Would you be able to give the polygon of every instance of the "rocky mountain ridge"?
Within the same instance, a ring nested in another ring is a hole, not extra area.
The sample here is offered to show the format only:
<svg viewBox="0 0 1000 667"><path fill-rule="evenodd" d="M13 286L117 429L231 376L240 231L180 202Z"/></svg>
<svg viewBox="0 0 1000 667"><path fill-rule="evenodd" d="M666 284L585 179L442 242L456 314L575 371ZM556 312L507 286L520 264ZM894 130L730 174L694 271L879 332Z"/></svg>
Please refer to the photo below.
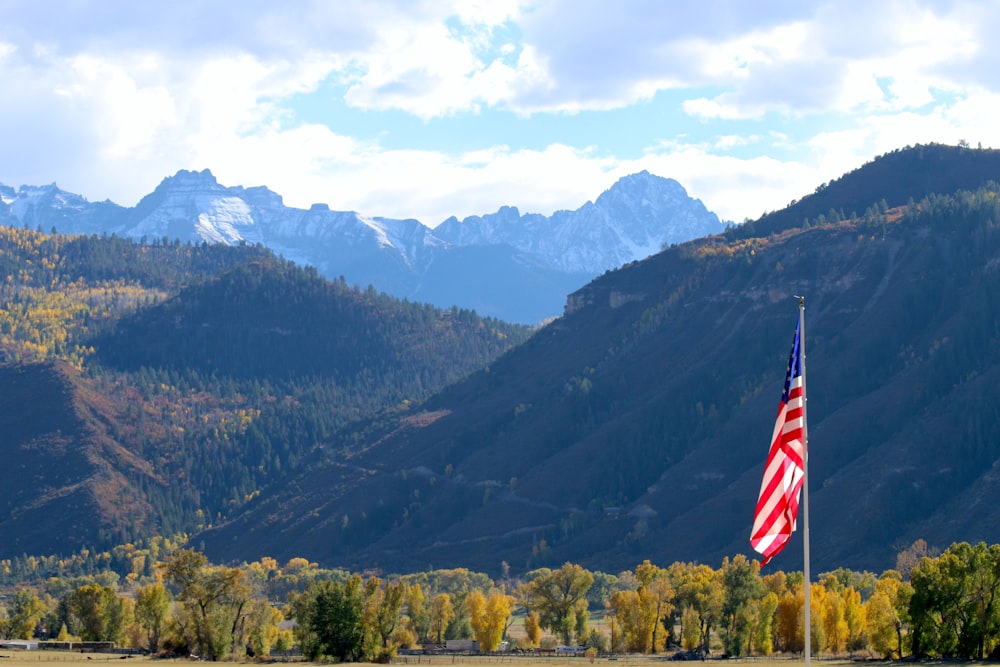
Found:
<svg viewBox="0 0 1000 667"><path fill-rule="evenodd" d="M333 211L325 203L302 209L285 206L281 196L265 187L222 186L209 171L181 171L165 180L131 210L108 202L95 203L52 186L0 186L0 221L66 233L113 234L138 240L164 239L195 243L260 244L297 264L314 266L327 278L345 277L350 283L373 286L392 295L446 307L457 305L510 321L533 323L560 314L567 294L603 272L657 252L662 246L722 231L724 225L697 200L691 199L677 182L644 172L621 179L595 200L574 211L558 211L551 216L520 213L515 207L504 207L494 214L447 220L434 230L416 220L369 217L353 211ZM506 295L498 295L492 285L507 286Z"/></svg>
<svg viewBox="0 0 1000 667"><path fill-rule="evenodd" d="M621 179L596 199L573 211L557 211L553 215L521 214L516 207L503 207L495 214L469 217L461 221L451 217L434 230L435 235L455 245L509 244L519 251L543 258L554 267L567 272L585 272L597 274L659 252L665 246L722 231L717 219L700 201L690 199L682 186L675 180L662 178L643 171Z"/></svg>

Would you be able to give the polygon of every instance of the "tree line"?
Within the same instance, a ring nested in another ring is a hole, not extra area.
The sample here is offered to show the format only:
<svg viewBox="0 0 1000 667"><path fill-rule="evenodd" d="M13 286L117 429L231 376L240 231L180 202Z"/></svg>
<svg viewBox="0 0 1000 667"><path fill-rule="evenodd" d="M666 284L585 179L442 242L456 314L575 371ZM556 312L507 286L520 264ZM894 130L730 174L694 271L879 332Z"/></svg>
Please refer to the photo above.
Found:
<svg viewBox="0 0 1000 667"><path fill-rule="evenodd" d="M7 579L0 600L0 637L108 641L161 654L196 655L212 660L235 656L265 656L297 646L310 659L333 658L345 661L382 660L402 649L439 646L449 639L477 639L482 652L496 651L503 641L523 650L559 644L586 646L592 652L660 653L679 650L740 656L802 653L804 646L803 609L806 589L801 572L762 572L759 562L740 555L723 559L720 567L677 562L663 568L646 560L630 570L611 575L568 562L558 569L540 568L515 577L506 569L499 579L461 568L391 576L326 569L297 557L282 566L270 557L236 567L213 564L199 551L160 541L154 546L163 559L153 563L127 562L126 554L150 551L133 547L97 559L110 567L84 576L39 578L14 585ZM843 568L822 574L808 586L812 624L810 635L814 655L976 659L1000 658L1000 545L957 543L936 555L920 540L897 557L897 568L878 575ZM285 618L295 621L292 630L281 628ZM109 565L130 569L123 577ZM0 569L10 571L11 561L2 561Z"/></svg>

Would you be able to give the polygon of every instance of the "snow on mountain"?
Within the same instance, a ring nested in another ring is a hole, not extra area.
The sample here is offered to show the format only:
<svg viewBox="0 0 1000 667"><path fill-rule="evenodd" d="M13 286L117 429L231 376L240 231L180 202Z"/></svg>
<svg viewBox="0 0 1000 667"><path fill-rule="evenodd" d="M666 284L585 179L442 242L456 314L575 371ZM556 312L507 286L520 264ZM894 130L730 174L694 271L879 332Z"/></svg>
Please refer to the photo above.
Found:
<svg viewBox="0 0 1000 667"><path fill-rule="evenodd" d="M232 244L244 243L261 244L294 261L332 270L337 269L330 260L347 248L363 254L382 251L398 254L405 265L415 269L421 267L424 245L443 246L440 241L429 237L428 229L415 220L397 220L366 217L355 212L333 211L325 204L315 204L309 209L286 208L280 195L264 187L222 187L208 169L200 172L182 171L164 181L137 205L127 224L118 232L134 238L179 238L184 241Z"/></svg>
<svg viewBox="0 0 1000 667"><path fill-rule="evenodd" d="M8 205L10 214L22 225L49 231L53 229L75 233L101 233L117 226L121 218L128 210L109 201L94 203L79 195L60 190L56 183L43 186L34 186L22 185L16 192L10 187L2 186L4 190L3 201Z"/></svg>
<svg viewBox="0 0 1000 667"><path fill-rule="evenodd" d="M253 243L260 242L260 232L256 227L251 207L246 200L242 188L224 188L207 169L201 172L182 171L164 180L153 192L142 199L133 211L121 232L135 238L147 237L156 239L163 238L233 245L242 241Z"/></svg>
<svg viewBox="0 0 1000 667"><path fill-rule="evenodd" d="M43 186L22 186L10 203L12 211L18 218L23 220L32 216L36 210L43 209L76 210L83 211L90 203L81 196L63 191L54 183Z"/></svg>
<svg viewBox="0 0 1000 667"><path fill-rule="evenodd" d="M16 197L16 191L12 187L0 184L0 203L7 205L10 205Z"/></svg>
<svg viewBox="0 0 1000 667"><path fill-rule="evenodd" d="M552 266L564 271L581 271L597 274L658 252L663 246L723 231L724 227L715 214L708 211L700 200L690 198L682 186L674 180L655 176L644 171L619 180L593 203L589 202L575 211L558 211L549 217L533 214L522 215L514 207L503 207L496 214L469 217L460 222L452 216L434 231L438 236L457 245L490 244L504 243L542 258Z"/></svg>
<svg viewBox="0 0 1000 667"><path fill-rule="evenodd" d="M16 192L12 187L0 184L0 225L15 226L18 224L18 219L13 215L10 205L16 197Z"/></svg>
<svg viewBox="0 0 1000 667"><path fill-rule="evenodd" d="M0 208L8 220L65 233L113 233L147 242L172 241L262 245L293 262L315 266L323 275L377 288L397 296L418 299L446 307L456 304L511 321L535 322L560 312L567 293L605 271L658 252L664 245L720 232L724 225L698 201L690 198L678 182L642 172L619 180L598 198L574 211L558 211L551 216L521 212L508 205L489 215L449 219L433 230L416 220L369 217L350 211L333 211L325 203L302 209L285 206L281 196L265 187L223 187L208 169L199 172L182 170L164 180L131 210L106 201L96 204L52 185L13 188L0 184ZM499 294L505 284L518 294Z"/></svg>

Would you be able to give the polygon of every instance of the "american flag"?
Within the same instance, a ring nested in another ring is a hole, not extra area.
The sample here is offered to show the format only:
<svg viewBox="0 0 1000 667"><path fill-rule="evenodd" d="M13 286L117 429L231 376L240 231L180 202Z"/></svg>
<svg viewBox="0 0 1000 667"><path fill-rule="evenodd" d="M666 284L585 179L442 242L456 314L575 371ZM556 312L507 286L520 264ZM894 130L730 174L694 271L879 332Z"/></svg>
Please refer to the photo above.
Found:
<svg viewBox="0 0 1000 667"><path fill-rule="evenodd" d="M804 384L801 341L802 315L800 311L783 391L755 512L751 540L753 549L763 555L762 564L766 564L785 546L796 527L800 492L803 484L805 465L805 447Z"/></svg>

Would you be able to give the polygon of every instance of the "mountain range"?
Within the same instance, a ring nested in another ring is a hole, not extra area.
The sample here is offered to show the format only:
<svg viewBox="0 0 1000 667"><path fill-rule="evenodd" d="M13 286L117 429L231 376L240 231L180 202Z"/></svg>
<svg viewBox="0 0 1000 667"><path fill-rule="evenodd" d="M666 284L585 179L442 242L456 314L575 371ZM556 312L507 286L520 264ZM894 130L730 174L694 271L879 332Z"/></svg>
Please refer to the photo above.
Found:
<svg viewBox="0 0 1000 667"><path fill-rule="evenodd" d="M553 215L523 214L509 205L492 214L459 219L452 217L433 229L413 219L392 219L330 209L325 203L304 210L285 206L281 196L265 187L225 187L208 171L181 171L165 180L132 209L107 202L91 203L81 196L63 191L55 185L10 187L0 184L0 223L77 234L113 234L142 241L178 239L182 242L262 245L296 263L316 267L322 276L374 288L398 297L448 307L455 305L512 322L535 324L561 313L566 295L603 272L658 252L663 246L722 231L724 226L700 201L690 198L678 182L643 172L622 178L595 200L574 211L557 211Z"/></svg>
<svg viewBox="0 0 1000 667"><path fill-rule="evenodd" d="M564 315L532 332L458 308L440 309L399 300L280 261L263 247L135 242L117 237L53 235L15 228L1 230L0 274L16 276L0 286L1 455L14 479L0 487L0 557L96 547L158 533L183 532L216 563L300 557L326 565L389 573L462 566L494 574L573 562L616 573L643 561L717 563L749 549L750 526L801 297L805 296L813 572L843 567L879 571L895 566L895 554L921 539L940 549L955 541L1000 542L1000 395L1000 151L931 145L895 150L817 189L788 207L712 236L685 242L602 275L568 296ZM803 563L797 535L773 566L790 571Z"/></svg>

